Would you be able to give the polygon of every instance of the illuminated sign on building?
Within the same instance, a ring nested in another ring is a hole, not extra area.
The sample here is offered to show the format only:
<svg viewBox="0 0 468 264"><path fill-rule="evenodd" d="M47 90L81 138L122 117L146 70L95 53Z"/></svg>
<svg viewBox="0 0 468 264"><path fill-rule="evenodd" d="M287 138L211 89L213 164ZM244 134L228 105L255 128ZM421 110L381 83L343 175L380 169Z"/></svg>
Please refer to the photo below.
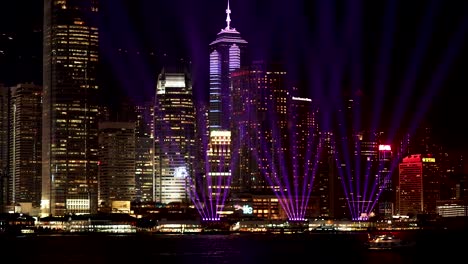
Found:
<svg viewBox="0 0 468 264"><path fill-rule="evenodd" d="M131 202L129 201L117 201L117 200L111 202L111 211L114 213L130 213L130 206Z"/></svg>
<svg viewBox="0 0 468 264"><path fill-rule="evenodd" d="M293 100L303 101L312 102L312 99L308 98L296 97L293 96L292 99Z"/></svg>
<svg viewBox="0 0 468 264"><path fill-rule="evenodd" d="M90 200L88 199L66 199L66 206L67 210L89 210L90 208Z"/></svg>
<svg viewBox="0 0 468 264"><path fill-rule="evenodd" d="M391 146L389 145L379 145L379 150L382 150L380 151L385 150L390 151L391 150Z"/></svg>
<svg viewBox="0 0 468 264"><path fill-rule="evenodd" d="M249 205L243 205L242 207L239 205L234 205L235 210L242 210L243 214L249 214L247 215L253 214L253 207L252 207Z"/></svg>
<svg viewBox="0 0 468 264"><path fill-rule="evenodd" d="M174 173L174 177L177 178L184 178L188 176L187 170L186 167L177 167L176 169L175 167Z"/></svg>
<svg viewBox="0 0 468 264"><path fill-rule="evenodd" d="M435 158L422 158L422 162L435 162Z"/></svg>
<svg viewBox="0 0 468 264"><path fill-rule="evenodd" d="M253 213L253 209L252 207L248 205L244 205L242 208L243 212L243 214L251 214Z"/></svg>

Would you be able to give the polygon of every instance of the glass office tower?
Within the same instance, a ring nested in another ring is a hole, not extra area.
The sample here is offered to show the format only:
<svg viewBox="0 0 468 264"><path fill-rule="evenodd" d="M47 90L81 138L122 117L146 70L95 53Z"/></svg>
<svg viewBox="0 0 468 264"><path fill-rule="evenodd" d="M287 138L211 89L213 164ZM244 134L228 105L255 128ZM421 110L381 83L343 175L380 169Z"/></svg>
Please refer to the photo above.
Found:
<svg viewBox="0 0 468 264"><path fill-rule="evenodd" d="M230 15L231 12L228 1L228 6L226 11L227 17L227 26L218 33L216 40L210 43L210 58L209 83L210 87L209 102L209 124L210 130L230 130L230 120L232 109L231 95L230 88L231 87L230 76L231 72L241 67L241 63L244 63L244 50L248 42L241 38L240 34L235 28L231 28L230 23L231 22Z"/></svg>
<svg viewBox="0 0 468 264"><path fill-rule="evenodd" d="M42 160L42 184L41 215L62 215L70 213L79 214L97 212L97 159L98 129L96 117L98 113L97 96L98 89L97 74L99 57L98 52L99 45L97 20L98 12L98 0L44 0L43 73L43 99Z"/></svg>
<svg viewBox="0 0 468 264"><path fill-rule="evenodd" d="M195 150L195 110L193 100L191 79L188 73L172 72L166 72L164 69L158 77L155 101L154 121L155 145L155 195L156 201L163 204L176 203L187 203L189 200L189 195L187 191L189 181L189 177L193 177L193 166Z"/></svg>

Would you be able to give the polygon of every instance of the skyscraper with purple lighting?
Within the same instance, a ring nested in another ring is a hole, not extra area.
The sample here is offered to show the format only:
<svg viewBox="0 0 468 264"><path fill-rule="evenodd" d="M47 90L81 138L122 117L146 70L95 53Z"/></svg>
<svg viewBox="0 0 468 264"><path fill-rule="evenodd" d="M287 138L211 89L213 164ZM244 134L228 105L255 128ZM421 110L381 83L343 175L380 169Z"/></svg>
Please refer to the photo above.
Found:
<svg viewBox="0 0 468 264"><path fill-rule="evenodd" d="M288 134L285 133L286 123L286 113L287 91L285 86L286 72L278 65L268 64L262 61L257 61L248 67L244 67L232 73L232 100L233 104L231 133L232 131L233 150L238 158L233 166L233 178L232 187L234 192L243 193L271 194L271 189L280 188L270 186L264 177L261 164L255 154L256 151L260 151L262 146L262 141L272 147L272 127L280 127L283 136ZM271 116L278 116L275 120L275 124L270 124ZM276 109L282 109L283 113L276 113Z"/></svg>
<svg viewBox="0 0 468 264"><path fill-rule="evenodd" d="M240 34L236 29L231 27L230 8L228 0L226 12L226 27L219 32L215 41L210 43L209 72L209 96L208 119L209 135L207 135L209 141L207 150L205 172L208 193L204 196L209 198L205 201L211 205L209 216L204 218L211 220L219 220L218 208L223 208L225 200L229 192L232 178L231 167L232 162L231 127L232 104L231 81L231 74L234 70L239 69L244 61L244 50L248 42L241 38ZM220 191L222 188L222 196Z"/></svg>
<svg viewBox="0 0 468 264"><path fill-rule="evenodd" d="M248 42L241 38L240 34L236 29L231 27L230 11L229 0L226 11L227 16L226 21L228 25L218 33L216 40L210 43L210 56L209 83L210 87L209 92L209 124L210 130L230 130L231 106L232 108L230 88L231 86L230 78L231 72L241 67L245 59L244 51Z"/></svg>

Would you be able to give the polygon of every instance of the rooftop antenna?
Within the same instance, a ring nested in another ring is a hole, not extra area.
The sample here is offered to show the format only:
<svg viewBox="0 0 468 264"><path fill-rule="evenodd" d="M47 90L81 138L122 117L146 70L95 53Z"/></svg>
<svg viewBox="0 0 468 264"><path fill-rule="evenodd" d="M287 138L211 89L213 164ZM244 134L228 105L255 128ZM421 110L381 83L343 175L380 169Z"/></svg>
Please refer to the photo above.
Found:
<svg viewBox="0 0 468 264"><path fill-rule="evenodd" d="M231 12L229 4L229 0L228 1L228 3L226 11L227 16L226 21L227 23L226 30L230 30L230 21L231 23L230 14Z"/></svg>

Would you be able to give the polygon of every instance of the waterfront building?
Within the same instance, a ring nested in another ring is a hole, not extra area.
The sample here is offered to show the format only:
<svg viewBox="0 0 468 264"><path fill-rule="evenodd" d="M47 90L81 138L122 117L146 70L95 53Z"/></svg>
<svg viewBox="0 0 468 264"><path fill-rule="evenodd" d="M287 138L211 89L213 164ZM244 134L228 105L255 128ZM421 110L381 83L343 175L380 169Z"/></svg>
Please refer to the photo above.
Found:
<svg viewBox="0 0 468 264"><path fill-rule="evenodd" d="M41 149L42 115L42 87L31 83L22 83L11 88L11 106L9 142L10 169L11 181L11 203L18 204L30 203L33 208L39 208L41 199ZM21 210L22 213L33 213Z"/></svg>
<svg viewBox="0 0 468 264"><path fill-rule="evenodd" d="M232 185L233 193L243 193L272 194L271 190L279 190L280 186L271 186L265 177L265 173L273 173L269 167L269 162L261 151L271 152L271 155L284 155L287 146L276 146L277 142L288 142L287 123L287 114L288 92L286 88L286 73L279 64L268 64L263 61L257 61L232 73L232 91L233 105L231 130L232 134L232 145L234 161ZM273 134L278 138L273 139Z"/></svg>
<svg viewBox="0 0 468 264"><path fill-rule="evenodd" d="M422 175L422 161L420 155L411 155L404 158L402 162L399 165L399 186L398 190L399 200L398 198L399 205L398 207L400 215L417 214L422 213L423 209L423 195L422 191L423 186Z"/></svg>
<svg viewBox="0 0 468 264"><path fill-rule="evenodd" d="M312 194L315 196L319 197L319 216L326 218L335 218L335 215L339 215L337 211L344 211L336 209L335 205L340 204L337 200L343 197L336 194L342 193L340 180L337 176L337 174L334 143L332 144L334 136L332 131L320 131L319 133L320 141L318 165L314 179Z"/></svg>
<svg viewBox="0 0 468 264"><path fill-rule="evenodd" d="M378 214L383 217L387 219L391 219L394 214L394 185L392 177L393 171L392 165L394 161L393 160L393 154L391 145L380 144L379 146L377 180L380 196L378 202Z"/></svg>
<svg viewBox="0 0 468 264"><path fill-rule="evenodd" d="M208 199L215 202L211 202L217 206L216 211L222 210L230 190L232 177L231 166L232 159L231 152L231 131L226 131L218 130L216 131L211 131L207 152L208 162L208 170L206 174L207 189L209 198Z"/></svg>
<svg viewBox="0 0 468 264"><path fill-rule="evenodd" d="M440 178L438 173L438 165L435 158L418 154L414 154L404 158L402 163L399 164L399 184L397 193L399 206L398 207L400 215L411 215L415 216L418 214L436 214L437 210L437 203L440 199Z"/></svg>
<svg viewBox="0 0 468 264"><path fill-rule="evenodd" d="M8 146L9 122L8 118L9 114L9 88L4 85L5 84L0 83L0 213L4 210L4 206L10 203L11 199L8 194L9 186L10 179L8 171Z"/></svg>
<svg viewBox="0 0 468 264"><path fill-rule="evenodd" d="M130 213L130 202L135 200L135 122L103 122L99 124L99 149L98 153L99 161L99 168L98 179L99 189L98 193L99 209L100 212L113 212Z"/></svg>
<svg viewBox="0 0 468 264"><path fill-rule="evenodd" d="M135 151L135 166L136 172L135 176L136 192L136 201L143 202L148 202L155 201L155 189L154 148L154 113L153 102L148 102L141 105L137 105L135 110L136 110Z"/></svg>
<svg viewBox="0 0 468 264"><path fill-rule="evenodd" d="M193 177L193 167L195 151L195 110L193 101L192 86L190 75L188 72L167 72L164 68L158 77L155 97L154 124L155 152L155 201L164 204L179 202L187 203L190 197L187 191L189 181L189 177Z"/></svg>
<svg viewBox="0 0 468 264"><path fill-rule="evenodd" d="M97 78L99 58L98 0L73 1L53 0L44 0L43 60L43 88L42 171L42 187L41 212L43 216L52 215L56 216L74 213L92 213L97 211L98 129L97 119L98 111L98 82Z"/></svg>

